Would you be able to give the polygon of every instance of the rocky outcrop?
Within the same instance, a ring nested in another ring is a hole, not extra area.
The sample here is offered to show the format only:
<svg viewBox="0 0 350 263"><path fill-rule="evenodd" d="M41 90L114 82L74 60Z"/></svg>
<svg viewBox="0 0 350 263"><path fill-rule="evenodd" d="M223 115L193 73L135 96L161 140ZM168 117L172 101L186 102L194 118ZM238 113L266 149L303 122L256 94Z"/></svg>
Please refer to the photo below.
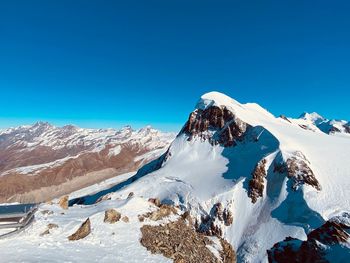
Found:
<svg viewBox="0 0 350 263"><path fill-rule="evenodd" d="M288 178L292 179L293 181L292 189L295 190L302 184L307 184L317 189L317 190L321 190L321 186L315 176L313 172L309 166L310 162L306 158L301 152L297 151L292 154L292 156L288 157L286 161L278 162L275 161L274 166L274 172L283 173L287 173Z"/></svg>
<svg viewBox="0 0 350 263"><path fill-rule="evenodd" d="M350 226L346 224L330 220L318 228L309 233L305 242L294 238L288 237L283 241L275 244L268 252L268 256L269 262L282 263L292 263L301 262L306 263L321 262L319 263L328 262L342 262L344 261L338 257L345 257L348 252L343 254L342 248L345 252L348 248L340 246L342 245L340 244L348 242ZM332 251L334 248L337 249L333 255Z"/></svg>
<svg viewBox="0 0 350 263"><path fill-rule="evenodd" d="M253 204L254 203L256 202L258 198L263 196L264 184L264 179L266 176L266 159L263 159L256 165L253 172L252 173L252 178L249 183L249 188L248 195L251 199Z"/></svg>
<svg viewBox="0 0 350 263"><path fill-rule="evenodd" d="M342 223L331 221L327 221L326 223L319 228L316 229L308 234L308 239L316 240L324 244L328 245L332 245L347 242L350 236L348 232L345 230L350 230L350 226Z"/></svg>
<svg viewBox="0 0 350 263"><path fill-rule="evenodd" d="M96 200L95 204L96 204L103 201L110 200L111 200L111 193L106 193L108 194L103 195Z"/></svg>
<svg viewBox="0 0 350 263"><path fill-rule="evenodd" d="M231 209L231 204L229 204L224 208L223 204L221 203L215 203L208 215L202 215L199 223L196 219L195 226L195 227L199 232L204 233L209 236L213 236L222 237L223 231L223 225L225 226L229 226L232 224L233 220L233 215Z"/></svg>
<svg viewBox="0 0 350 263"><path fill-rule="evenodd" d="M109 223L111 224L115 223L119 221L121 217L121 214L114 209L109 209L105 211L104 221L105 223Z"/></svg>
<svg viewBox="0 0 350 263"><path fill-rule="evenodd" d="M61 197L59 201L59 206L64 209L67 210L68 208L69 196L67 195L62 197Z"/></svg>
<svg viewBox="0 0 350 263"><path fill-rule="evenodd" d="M140 241L142 245L152 252L152 253L161 254L168 258L173 259L174 262L186 262L190 263L203 262L217 262L232 263L236 262L236 258L235 253L230 245L222 239L221 243L222 249L218 251L221 258L215 256L208 247L214 243L206 236L197 232L181 218L179 220L163 225L152 226L150 225L144 225L141 229L142 237Z"/></svg>
<svg viewBox="0 0 350 263"><path fill-rule="evenodd" d="M87 220L81 225L77 231L68 237L68 240L73 241L85 238L87 236L91 233L91 225L90 220L88 217Z"/></svg>
<svg viewBox="0 0 350 263"><path fill-rule="evenodd" d="M140 218L138 219L143 218L139 221L143 221L145 217L153 221L157 221L169 216L169 215L173 214L177 214L177 212L176 208L170 205L162 204L156 211L150 212L147 213L139 217Z"/></svg>
<svg viewBox="0 0 350 263"><path fill-rule="evenodd" d="M228 206L224 208L222 204L223 203L216 203L213 208L213 218L217 218L219 221L224 222L225 226L228 226L232 224L233 220L233 216L231 211Z"/></svg>
<svg viewBox="0 0 350 263"><path fill-rule="evenodd" d="M346 133L350 134L350 122L346 124L343 125L345 126L343 126Z"/></svg>
<svg viewBox="0 0 350 263"><path fill-rule="evenodd" d="M299 124L299 127L305 130L313 130L311 128L306 125L302 124Z"/></svg>
<svg viewBox="0 0 350 263"><path fill-rule="evenodd" d="M222 245L222 250L220 251L220 255L223 263L235 263L237 260L236 255L232 246L232 245L225 240L224 239L220 239L221 247Z"/></svg>
<svg viewBox="0 0 350 263"><path fill-rule="evenodd" d="M290 123L292 122L284 115L280 115L279 118L280 118Z"/></svg>
<svg viewBox="0 0 350 263"><path fill-rule="evenodd" d="M54 229L59 227L57 224L53 223L49 223L47 226L48 229Z"/></svg>
<svg viewBox="0 0 350 263"><path fill-rule="evenodd" d="M294 183L293 184L293 189L295 189L300 185L305 183L312 186L318 190L321 190L321 187L313 172L309 166L309 162L301 152L296 152L293 156L287 159L286 163L287 167L288 177L293 179Z"/></svg>
<svg viewBox="0 0 350 263"><path fill-rule="evenodd" d="M210 107L205 109L197 109L191 113L185 125L180 133L184 133L189 135L189 140L191 140L195 137L199 137L203 140L209 140L210 143L215 144L220 144L226 147L235 146L238 141L242 140L246 131L250 126L235 116L234 113L227 108L223 106L219 107L215 106Z"/></svg>
<svg viewBox="0 0 350 263"><path fill-rule="evenodd" d="M160 207L161 203L159 198L149 198L148 201L158 207Z"/></svg>
<svg viewBox="0 0 350 263"><path fill-rule="evenodd" d="M42 236L44 236L50 234L50 230L53 229L55 229L59 227L58 225L53 223L50 223L47 225L47 229L39 235Z"/></svg>
<svg viewBox="0 0 350 263"><path fill-rule="evenodd" d="M124 216L120 219L125 223L129 223L129 219L128 216Z"/></svg>

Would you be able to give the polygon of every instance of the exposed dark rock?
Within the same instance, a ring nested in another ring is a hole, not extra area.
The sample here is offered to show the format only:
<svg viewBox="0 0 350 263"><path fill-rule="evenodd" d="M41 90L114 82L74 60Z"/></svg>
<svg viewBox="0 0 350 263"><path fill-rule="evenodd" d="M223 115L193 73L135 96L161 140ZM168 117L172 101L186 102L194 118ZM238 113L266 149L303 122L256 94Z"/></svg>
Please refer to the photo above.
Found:
<svg viewBox="0 0 350 263"><path fill-rule="evenodd" d="M85 238L87 236L91 233L91 225L90 220L88 217L87 220L84 222L83 223L76 232L69 236L68 239L71 241L73 241Z"/></svg>
<svg viewBox="0 0 350 263"><path fill-rule="evenodd" d="M213 208L213 212L214 218L216 217L220 221L224 222L225 225L228 226L232 224L233 220L233 216L231 211L230 211L228 207L224 208L222 204L223 203L216 203Z"/></svg>
<svg viewBox="0 0 350 263"><path fill-rule="evenodd" d="M95 204L103 201L110 200L111 200L111 196L110 195L112 194L109 193L107 194L106 194L100 197L96 200Z"/></svg>
<svg viewBox="0 0 350 263"><path fill-rule="evenodd" d="M148 218L153 221L157 221L162 219L172 214L177 214L177 212L176 208L170 205L162 204L159 208L158 210L144 214L142 217L144 218ZM139 219L142 222L140 219L140 216Z"/></svg>
<svg viewBox="0 0 350 263"><path fill-rule="evenodd" d="M290 123L292 122L284 115L280 115L279 117L284 120Z"/></svg>
<svg viewBox="0 0 350 263"><path fill-rule="evenodd" d="M44 215L52 215L54 212L50 210L43 210L40 212Z"/></svg>
<svg viewBox="0 0 350 263"><path fill-rule="evenodd" d="M49 223L47 226L47 229L39 235L42 236L44 236L50 234L50 230L56 228L60 227L58 225L53 223Z"/></svg>
<svg viewBox="0 0 350 263"><path fill-rule="evenodd" d="M59 200L59 206L64 209L66 210L68 209L68 205L69 197L68 195L64 196Z"/></svg>
<svg viewBox="0 0 350 263"><path fill-rule="evenodd" d="M307 160L304 155L300 152L296 152L293 156L287 159L286 163L287 167L288 177L293 179L294 183L293 184L293 189L295 190L300 185L304 184L304 183L308 184L312 186L318 190L321 190L321 187L313 172L308 165L309 162Z"/></svg>
<svg viewBox="0 0 350 263"><path fill-rule="evenodd" d="M285 163L286 162L274 162L274 168L273 172L276 173L276 172L282 174L286 172L287 172L287 167Z"/></svg>
<svg viewBox="0 0 350 263"><path fill-rule="evenodd" d="M317 190L321 190L321 186L315 176L313 172L309 166L309 162L304 155L300 152L296 152L285 161L277 162L276 160L274 163L274 171L282 174L285 173L287 174L288 178L292 179L293 181L292 189L295 190L301 185L305 183L317 189Z"/></svg>
<svg viewBox="0 0 350 263"><path fill-rule="evenodd" d="M223 221L223 209L224 211L222 203L217 203L213 206L212 211L213 209L213 216L217 218L221 221Z"/></svg>
<svg viewBox="0 0 350 263"><path fill-rule="evenodd" d="M123 222L128 223L129 222L129 218L127 216L123 216L121 219Z"/></svg>
<svg viewBox="0 0 350 263"><path fill-rule="evenodd" d="M161 203L159 198L149 198L148 201L152 203L156 206L160 207Z"/></svg>
<svg viewBox="0 0 350 263"><path fill-rule="evenodd" d="M196 219L195 225L196 229L200 232L205 234L209 236L214 236L221 237L223 233L222 232L222 228L218 225L216 220L220 221L218 222L223 222L225 226L227 226L231 225L233 221L233 217L232 213L229 208L229 207L224 208L222 204L220 203L216 203L212 208L209 214L207 215L202 215L200 220L200 224Z"/></svg>
<svg viewBox="0 0 350 263"><path fill-rule="evenodd" d="M48 229L52 229L60 227L58 225L53 223L50 223L47 225Z"/></svg>
<svg viewBox="0 0 350 263"><path fill-rule="evenodd" d="M109 223L111 224L115 223L119 221L121 217L121 214L114 209L109 209L105 211L105 215L104 220L105 223Z"/></svg>
<svg viewBox="0 0 350 263"><path fill-rule="evenodd" d="M305 125L303 125L299 124L299 126L303 129L308 130L308 127Z"/></svg>
<svg viewBox="0 0 350 263"><path fill-rule="evenodd" d="M49 229L46 229L45 231L40 234L40 236L44 236L50 234L50 233Z"/></svg>
<svg viewBox="0 0 350 263"><path fill-rule="evenodd" d="M181 218L185 221L187 221L189 225L193 225L193 221L189 211L185 211L181 216Z"/></svg>
<svg viewBox="0 0 350 263"><path fill-rule="evenodd" d="M320 263L324 263L329 262L326 256L332 248L332 246L347 242L349 238L349 233L345 230L349 230L349 226L341 223L331 221L327 221L325 224L309 233L305 242L294 238L288 237L283 241L275 244L271 249L267 251L269 262L284 263L311 263L315 262Z"/></svg>
<svg viewBox="0 0 350 263"><path fill-rule="evenodd" d="M340 133L341 131L337 128L333 126L329 129L329 133Z"/></svg>
<svg viewBox="0 0 350 263"><path fill-rule="evenodd" d="M213 243L203 234L196 232L194 228L187 224L186 221L181 218L179 220L163 225L153 226L145 225L141 228L142 236L141 241L140 239L141 244L153 253L161 254L177 263L182 262L190 263L207 262L220 263L218 262L232 263L236 262L236 258L235 253L230 245L226 241L222 240L221 243L223 248L220 252L221 260L212 253L207 246Z"/></svg>
<svg viewBox="0 0 350 263"><path fill-rule="evenodd" d="M225 226L230 226L233 222L233 215L231 211L227 208L225 208L223 213L223 217Z"/></svg>
<svg viewBox="0 0 350 263"><path fill-rule="evenodd" d="M263 196L264 184L264 179L266 176L266 169L265 167L266 163L266 159L263 159L256 165L253 172L252 173L252 178L249 183L249 188L248 195L251 199L253 204L254 203L256 202L258 198Z"/></svg>
<svg viewBox="0 0 350 263"><path fill-rule="evenodd" d="M350 229L350 226L340 223L331 221L327 221L326 223L321 226L321 227L316 229L308 234L308 239L313 239L323 243L324 244L328 245L337 244L343 242L347 242L348 238L350 237L348 233L344 230L346 230Z"/></svg>
<svg viewBox="0 0 350 263"><path fill-rule="evenodd" d="M220 144L226 147L232 146L236 145L236 142L242 140L246 131L250 126L235 116L233 112L223 106L222 107L212 106L204 110L197 109L191 113L188 120L180 133L185 133L189 135L189 140L191 140L197 136L204 140L209 140L213 144Z"/></svg>
<svg viewBox="0 0 350 263"><path fill-rule="evenodd" d="M342 127L344 127L346 133L350 133L350 124L346 124Z"/></svg>
<svg viewBox="0 0 350 263"><path fill-rule="evenodd" d="M222 247L222 251L220 251L220 255L223 263L234 263L237 261L235 252L234 251L230 243L229 243L225 240L224 239L220 239L220 242Z"/></svg>

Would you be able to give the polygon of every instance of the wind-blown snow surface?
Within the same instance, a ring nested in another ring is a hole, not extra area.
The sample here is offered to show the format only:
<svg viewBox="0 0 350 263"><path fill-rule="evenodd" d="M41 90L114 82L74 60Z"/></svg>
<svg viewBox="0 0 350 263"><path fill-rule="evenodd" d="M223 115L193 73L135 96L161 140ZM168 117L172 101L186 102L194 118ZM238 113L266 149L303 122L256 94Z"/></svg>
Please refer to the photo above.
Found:
<svg viewBox="0 0 350 263"><path fill-rule="evenodd" d="M151 164L143 168L151 172L130 182L126 186L111 195L112 200L89 206L73 206L66 215L55 214L55 220L64 222L65 227L42 242L37 251L31 251L40 241L38 235L42 229L45 221L44 216L39 216L36 223L25 233L8 241L0 241L0 254L4 253L10 259L16 260L31 257L40 260L41 250L46 256L48 251L67 250L62 261L73 261L83 253L93 257L96 261L143 262L160 262L165 259L159 256L153 256L137 243L139 233L136 229L140 224L133 220L135 228L134 232L126 232L122 225L118 226L115 236L108 238L106 228L99 225L102 220L102 211L111 207L120 207L122 214L142 210L146 206L137 198L129 204L125 204L125 198L130 192L134 192L135 196L152 197L159 197L162 202L178 205L184 210L191 210L192 216L198 219L204 215L208 215L215 204L219 202L230 208L233 214L233 223L229 227L217 222L222 229L224 238L232 244L238 255L238 262L267 262L267 251L276 243L283 240L288 236L302 240L306 240L306 234L318 227L325 221L350 209L350 166L348 165L350 153L350 139L304 129L297 125L276 117L255 103L242 104L220 93L213 92L203 95L196 107L202 110L212 106L224 106L233 112L239 119L253 127L259 134L256 142L243 141L232 147L211 144L207 141L195 136L191 141L185 133L180 133L170 147L161 167L154 171ZM306 184L299 186L296 191L291 190L290 181L286 176L273 171L273 161L279 158L286 158L296 152L304 153L321 187L320 191ZM264 179L263 197L253 204L247 193L249 181L255 166L262 159L266 159L267 175ZM92 218L94 234L85 240L72 243L66 242L67 229L76 228L88 215ZM9 252L18 247L23 249L16 255ZM117 260L109 255L118 255Z"/></svg>

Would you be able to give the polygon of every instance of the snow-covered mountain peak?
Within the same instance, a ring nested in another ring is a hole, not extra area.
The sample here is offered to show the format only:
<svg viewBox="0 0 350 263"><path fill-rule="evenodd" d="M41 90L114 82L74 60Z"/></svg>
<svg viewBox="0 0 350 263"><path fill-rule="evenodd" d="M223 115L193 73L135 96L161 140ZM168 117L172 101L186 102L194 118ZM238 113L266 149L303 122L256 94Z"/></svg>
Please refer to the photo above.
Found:
<svg viewBox="0 0 350 263"><path fill-rule="evenodd" d="M50 122L44 121L39 121L35 123L31 126L34 128L35 127L52 127L54 126L49 123Z"/></svg>
<svg viewBox="0 0 350 263"><path fill-rule="evenodd" d="M234 105L240 105L240 103L228 96L224 94L219 92L213 91L214 92L209 92L201 96L201 97L196 106L196 109L199 109L204 110L212 106L216 106L218 107L222 106L231 107Z"/></svg>
<svg viewBox="0 0 350 263"><path fill-rule="evenodd" d="M71 130L77 130L80 128L78 126L71 124L70 124L63 126L62 129Z"/></svg>
<svg viewBox="0 0 350 263"><path fill-rule="evenodd" d="M317 113L313 112L314 113L309 113L305 112L297 119L291 120L294 122L298 124L299 124L299 126L313 131L318 130L327 134L331 135L335 135L345 137L343 136L348 137L350 134L350 127L349 122L342 120L330 120L323 117Z"/></svg>
<svg viewBox="0 0 350 263"><path fill-rule="evenodd" d="M310 113L306 112L305 112L298 117L301 119L307 120L313 123L317 124L326 120L326 119L317 113L315 112Z"/></svg>
<svg viewBox="0 0 350 263"><path fill-rule="evenodd" d="M307 234L319 227L328 219L344 211L348 211L348 196L349 180L343 176L350 173L347 165L350 147L350 141L336 136L327 136L320 132L314 124L303 119L286 119L277 118L257 104L253 103L241 104L221 93L213 92L203 95L181 131L168 150L162 157L141 169L135 180L141 178L122 191L134 192L147 197L157 197L167 202L189 210L196 219L199 231L221 235L229 241L237 250L239 262L266 262L266 251L274 245L288 236L304 240ZM215 212L220 206L234 215L232 224L225 224L215 217ZM320 118L318 114L305 114L305 117ZM307 129L306 124L315 130Z"/></svg>
<svg viewBox="0 0 350 263"><path fill-rule="evenodd" d="M144 127L138 130L140 131L137 132L142 133L144 133L147 132L145 133L157 131L150 125L148 125Z"/></svg>

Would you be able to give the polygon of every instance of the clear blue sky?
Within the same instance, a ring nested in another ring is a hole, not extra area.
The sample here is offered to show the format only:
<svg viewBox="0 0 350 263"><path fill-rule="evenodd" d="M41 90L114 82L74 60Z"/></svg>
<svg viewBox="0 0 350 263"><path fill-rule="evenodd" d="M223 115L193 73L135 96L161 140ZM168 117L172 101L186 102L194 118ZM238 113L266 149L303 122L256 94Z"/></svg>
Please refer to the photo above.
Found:
<svg viewBox="0 0 350 263"><path fill-rule="evenodd" d="M242 1L169 0L117 1L65 0L21 1L0 1L0 127L46 120L58 124L72 123L87 127L119 127L125 123L138 127L147 123L166 130L178 130L185 121L200 95L211 90L221 91L241 102L257 102L277 115L297 116L304 111L316 111L329 118L350 119L349 101L350 93L350 1L280 1Z"/></svg>

